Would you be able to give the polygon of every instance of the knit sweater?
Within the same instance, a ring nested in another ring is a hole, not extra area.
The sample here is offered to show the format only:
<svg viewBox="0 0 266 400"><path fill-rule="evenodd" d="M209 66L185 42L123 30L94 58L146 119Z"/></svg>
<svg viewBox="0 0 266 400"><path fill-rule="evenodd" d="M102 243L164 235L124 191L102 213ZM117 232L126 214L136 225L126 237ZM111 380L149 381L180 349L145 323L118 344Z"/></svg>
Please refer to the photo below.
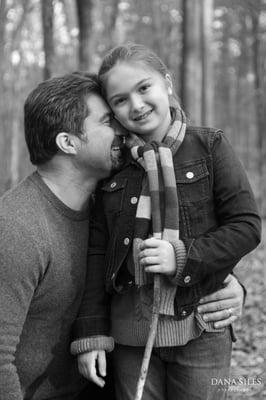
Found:
<svg viewBox="0 0 266 400"><path fill-rule="evenodd" d="M75 399L87 383L78 373L76 360L69 352L71 337L71 326L77 316L85 281L88 237L88 212L78 212L67 207L52 193L42 180L36 171L16 187L4 195L0 200L0 367L0 399L7 400L37 399L41 400L54 399Z"/></svg>
<svg viewBox="0 0 266 400"><path fill-rule="evenodd" d="M125 293L113 295L111 305L111 335L116 343L129 346L145 346L147 342L151 321L153 297L153 286L146 286L139 289L134 286ZM189 316L183 319L179 320L167 315L160 315L154 345L154 347L164 347L183 346L190 341L199 337L203 331L212 332L219 332L224 331L224 328L218 329L214 328L213 322L205 322L199 312L193 311Z"/></svg>

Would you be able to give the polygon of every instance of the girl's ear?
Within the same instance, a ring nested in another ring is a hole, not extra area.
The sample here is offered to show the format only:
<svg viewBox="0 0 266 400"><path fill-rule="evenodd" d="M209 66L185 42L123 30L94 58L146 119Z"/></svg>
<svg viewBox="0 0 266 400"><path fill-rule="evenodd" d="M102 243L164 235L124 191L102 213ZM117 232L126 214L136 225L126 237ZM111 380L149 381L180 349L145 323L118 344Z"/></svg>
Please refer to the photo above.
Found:
<svg viewBox="0 0 266 400"><path fill-rule="evenodd" d="M167 75L166 73L165 77L168 93L170 95L174 94L173 93L173 85L171 77L168 73Z"/></svg>
<svg viewBox="0 0 266 400"><path fill-rule="evenodd" d="M56 142L57 146L63 153L68 154L76 154L77 152L76 144L75 140L75 136L65 132L60 132L56 137Z"/></svg>

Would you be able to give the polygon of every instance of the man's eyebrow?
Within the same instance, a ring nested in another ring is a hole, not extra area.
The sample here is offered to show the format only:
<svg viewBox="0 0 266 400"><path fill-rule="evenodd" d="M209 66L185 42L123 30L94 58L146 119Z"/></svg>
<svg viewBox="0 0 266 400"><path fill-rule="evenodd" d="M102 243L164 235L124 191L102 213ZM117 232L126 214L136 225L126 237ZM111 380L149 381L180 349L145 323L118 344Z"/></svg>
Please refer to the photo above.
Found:
<svg viewBox="0 0 266 400"><path fill-rule="evenodd" d="M136 84L134 87L134 89L140 85L144 83L149 80L150 80L150 77L146 77L148 78L145 78L138 82ZM109 102L113 100L114 98L119 97L124 95L124 93L117 93L115 94L108 99Z"/></svg>
<svg viewBox="0 0 266 400"><path fill-rule="evenodd" d="M107 117L108 118L111 118L112 114L110 110L109 112L104 113L101 117L99 121L101 123L105 121Z"/></svg>

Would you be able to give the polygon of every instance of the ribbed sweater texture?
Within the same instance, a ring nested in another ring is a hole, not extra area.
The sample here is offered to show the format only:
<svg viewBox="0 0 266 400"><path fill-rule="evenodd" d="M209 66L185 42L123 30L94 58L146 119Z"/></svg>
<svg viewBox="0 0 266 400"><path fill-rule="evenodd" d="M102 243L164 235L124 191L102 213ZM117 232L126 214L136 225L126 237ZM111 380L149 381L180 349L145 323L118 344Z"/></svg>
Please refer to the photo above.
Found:
<svg viewBox="0 0 266 400"><path fill-rule="evenodd" d="M86 383L78 373L76 358L70 355L71 327L77 315L85 282L88 235L88 211L80 212L72 210L62 203L46 186L36 171L0 199L0 367L0 399L6 400L39 399L75 399Z"/></svg>

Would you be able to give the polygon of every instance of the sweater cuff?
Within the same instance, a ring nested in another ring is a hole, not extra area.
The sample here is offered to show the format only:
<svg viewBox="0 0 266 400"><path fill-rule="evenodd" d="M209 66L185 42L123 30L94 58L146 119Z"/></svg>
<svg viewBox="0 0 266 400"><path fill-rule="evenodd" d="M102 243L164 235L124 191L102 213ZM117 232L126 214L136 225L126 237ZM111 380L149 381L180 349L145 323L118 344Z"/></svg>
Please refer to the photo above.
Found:
<svg viewBox="0 0 266 400"><path fill-rule="evenodd" d="M176 294L177 286L173 284L169 281L168 277L164 276L160 276L161 293L160 306L159 314L161 314L173 316L175 315L174 302Z"/></svg>
<svg viewBox="0 0 266 400"><path fill-rule="evenodd" d="M177 285L184 282L183 281L182 276L184 268L185 267L187 254L185 245L183 241L182 240L179 240L175 241L171 241L171 243L173 247L175 252L176 262L176 270L175 275L168 277L171 283Z"/></svg>
<svg viewBox="0 0 266 400"><path fill-rule="evenodd" d="M112 337L102 336L93 336L95 337L91 337L79 339L71 343L71 346L70 351L72 355L75 355L96 350L104 350L108 352L111 352L114 348L114 340Z"/></svg>

